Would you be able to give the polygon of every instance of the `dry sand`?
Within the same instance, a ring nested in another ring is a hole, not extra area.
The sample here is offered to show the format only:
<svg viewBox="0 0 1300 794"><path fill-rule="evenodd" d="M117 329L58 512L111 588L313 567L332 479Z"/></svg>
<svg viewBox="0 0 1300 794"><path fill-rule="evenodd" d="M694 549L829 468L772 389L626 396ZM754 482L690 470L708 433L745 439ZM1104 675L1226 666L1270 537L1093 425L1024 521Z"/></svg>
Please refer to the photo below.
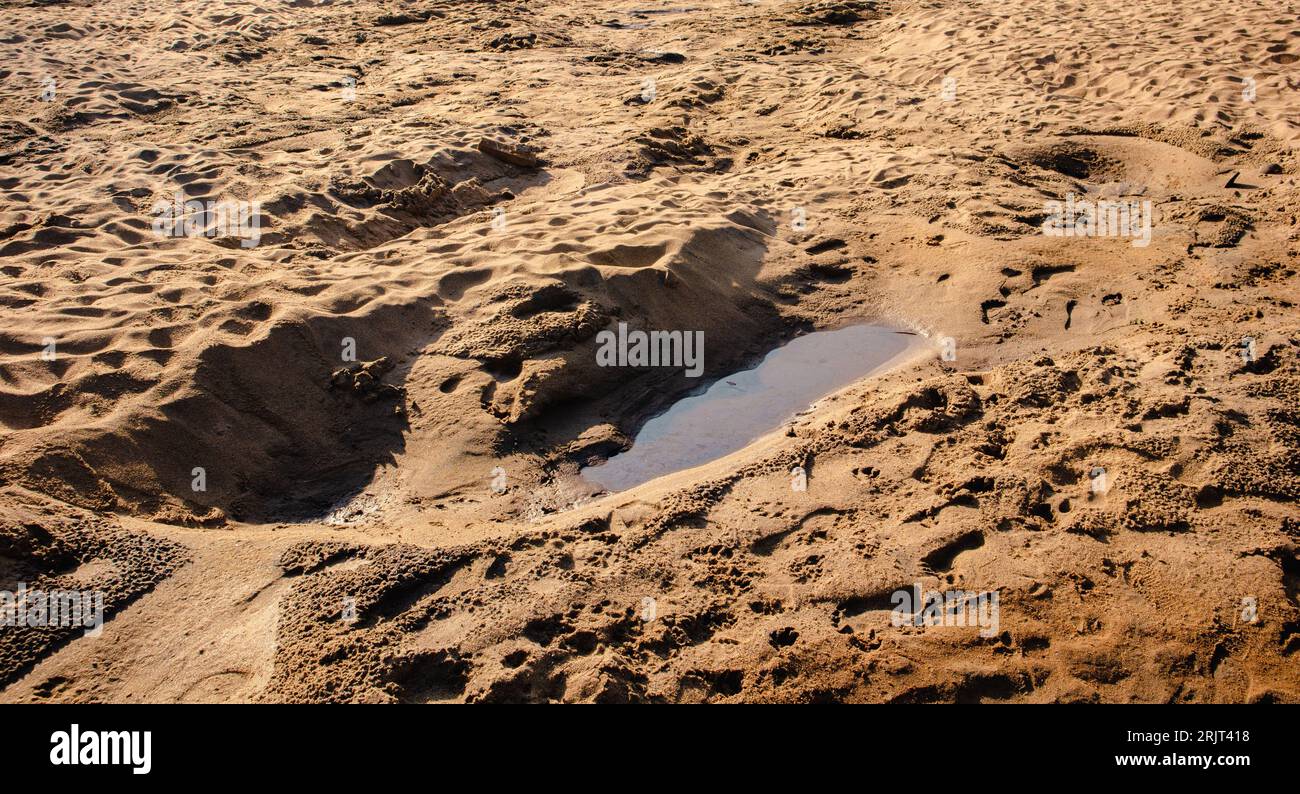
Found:
<svg viewBox="0 0 1300 794"><path fill-rule="evenodd" d="M1300 701L1300 327L1296 305L1300 21L1293 3L1204 0L1049 2L735 2L143 2L1 2L0 273L0 586L103 590L110 619L98 638L46 628L0 628L0 701ZM927 354L851 386L740 453L621 493L590 499L574 482L578 464L612 451L692 384L673 371L596 367L595 334L621 320L646 328L704 330L708 376L725 375L794 334L874 320L928 335ZM1075 194L1153 202L1152 240L1043 235L1046 203ZM891 594L912 587L1000 594L999 629L890 625ZM156 203L193 199L261 202L260 240L156 235ZM794 465L807 469L807 491L790 487Z"/></svg>

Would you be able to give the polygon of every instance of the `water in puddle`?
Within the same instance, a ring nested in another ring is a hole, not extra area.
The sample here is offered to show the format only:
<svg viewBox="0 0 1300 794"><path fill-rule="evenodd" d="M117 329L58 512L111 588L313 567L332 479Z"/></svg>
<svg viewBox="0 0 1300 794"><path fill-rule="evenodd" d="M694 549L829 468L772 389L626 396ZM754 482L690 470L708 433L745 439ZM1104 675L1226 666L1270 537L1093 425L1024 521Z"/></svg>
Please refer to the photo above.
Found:
<svg viewBox="0 0 1300 794"><path fill-rule="evenodd" d="M702 392L680 399L665 412L649 420L636 436L631 448L581 472L585 479L614 493L673 472L698 466L739 450L776 428L815 401L880 368L921 343L921 336L879 326L859 325L802 336L771 352L755 367L719 379Z"/></svg>

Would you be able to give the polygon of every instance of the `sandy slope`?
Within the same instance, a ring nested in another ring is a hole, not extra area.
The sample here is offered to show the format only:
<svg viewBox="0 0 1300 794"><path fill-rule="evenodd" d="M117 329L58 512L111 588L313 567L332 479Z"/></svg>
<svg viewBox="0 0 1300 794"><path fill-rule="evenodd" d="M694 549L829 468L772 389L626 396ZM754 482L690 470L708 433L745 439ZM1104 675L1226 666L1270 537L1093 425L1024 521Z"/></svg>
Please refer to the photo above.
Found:
<svg viewBox="0 0 1300 794"><path fill-rule="evenodd" d="M112 616L101 637L0 628L0 700L460 700L1243 701L1300 699L1300 471L1296 189L1300 15L1279 2L657 2L149 2L2 3L0 111L0 590L21 582L102 587ZM709 465L593 501L573 477L580 462L609 452L690 384L679 375L595 367L595 333L621 320L646 328L704 330L709 375L725 374L790 335L864 319L888 322L936 340L928 355L848 388L750 448ZM1155 205L1151 242L1041 235L1046 201L1105 193ZM890 593L913 585L1000 593L1001 631L889 625ZM154 205L185 199L261 201L260 242L154 234ZM791 466L809 470L807 492L790 489ZM1106 469L1109 489L1094 494L1089 472ZM505 494L490 488L494 467L509 475ZM943 336L956 340L956 361L938 355Z"/></svg>

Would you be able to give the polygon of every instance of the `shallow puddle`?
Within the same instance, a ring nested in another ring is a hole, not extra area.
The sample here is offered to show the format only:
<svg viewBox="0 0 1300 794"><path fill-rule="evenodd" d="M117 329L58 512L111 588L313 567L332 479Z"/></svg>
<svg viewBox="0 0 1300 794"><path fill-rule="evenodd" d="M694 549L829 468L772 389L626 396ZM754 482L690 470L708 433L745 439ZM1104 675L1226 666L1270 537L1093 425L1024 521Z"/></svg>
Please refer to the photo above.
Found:
<svg viewBox="0 0 1300 794"><path fill-rule="evenodd" d="M585 479L612 492L623 490L673 472L701 465L741 449L779 426L817 400L890 363L924 343L921 336L875 325L859 325L801 336L767 354L757 366L719 379L703 391L683 398L642 426L631 448L581 472Z"/></svg>

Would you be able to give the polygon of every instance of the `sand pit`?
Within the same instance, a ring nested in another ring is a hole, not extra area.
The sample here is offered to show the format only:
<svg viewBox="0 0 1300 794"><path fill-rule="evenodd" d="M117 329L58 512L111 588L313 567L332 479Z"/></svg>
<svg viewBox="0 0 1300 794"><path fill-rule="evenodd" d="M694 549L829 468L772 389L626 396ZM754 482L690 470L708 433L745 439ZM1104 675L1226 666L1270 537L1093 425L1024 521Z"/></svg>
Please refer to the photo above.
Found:
<svg viewBox="0 0 1300 794"><path fill-rule="evenodd" d="M0 165L0 594L33 588L103 594L102 631L88 637L74 626L0 626L0 701L733 702L1293 702L1300 699L1300 320L1296 282L1299 17L1273 3L1052 4L771 0L683 3L213 3L141 8L116 0L14 6L0 24L6 54ZM704 384L720 384L787 342L863 323L907 331L917 343L884 369L854 368L744 442L601 489L581 475L636 449L636 435ZM640 363L602 357L603 335L620 330L699 337L702 356ZM974 623L896 619L897 594L971 593Z"/></svg>

